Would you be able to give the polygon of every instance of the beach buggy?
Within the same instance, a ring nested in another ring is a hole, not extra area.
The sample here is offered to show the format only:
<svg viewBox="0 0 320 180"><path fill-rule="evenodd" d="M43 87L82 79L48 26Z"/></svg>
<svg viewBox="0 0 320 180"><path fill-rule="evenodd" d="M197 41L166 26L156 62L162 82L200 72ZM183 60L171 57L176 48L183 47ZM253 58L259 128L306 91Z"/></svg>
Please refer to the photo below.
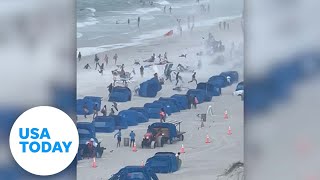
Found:
<svg viewBox="0 0 320 180"><path fill-rule="evenodd" d="M158 133L158 135L156 143L157 146L163 146L163 144L168 143L172 144L175 140L183 141L184 139L184 133L186 132L181 132L180 129L180 123L181 125L182 121L169 121L171 122L161 123L154 123L149 126L147 134L150 133L157 136ZM177 128L178 126L178 130Z"/></svg>

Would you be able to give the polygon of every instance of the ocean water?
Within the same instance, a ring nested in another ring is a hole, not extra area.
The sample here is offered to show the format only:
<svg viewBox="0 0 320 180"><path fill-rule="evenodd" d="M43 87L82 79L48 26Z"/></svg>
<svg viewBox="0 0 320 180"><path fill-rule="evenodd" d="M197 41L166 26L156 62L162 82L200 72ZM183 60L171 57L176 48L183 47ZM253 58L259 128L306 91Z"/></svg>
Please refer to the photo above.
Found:
<svg viewBox="0 0 320 180"><path fill-rule="evenodd" d="M200 4L193 0L155 0L151 6L148 0L77 0L77 46L84 56L89 55L108 50L141 44L146 40L159 37L163 35L171 29L176 31L178 26L177 19L182 19L182 28L187 30L187 17L195 16L195 27L211 25L225 19L226 20L238 17L241 15L243 8L243 0L200 0ZM206 8L210 5L210 12L205 12L201 11L202 3ZM140 28L137 25L137 18L141 17ZM168 13L170 5L172 8L172 14ZM164 6L166 6L166 12L164 12ZM130 24L126 23L130 18Z"/></svg>

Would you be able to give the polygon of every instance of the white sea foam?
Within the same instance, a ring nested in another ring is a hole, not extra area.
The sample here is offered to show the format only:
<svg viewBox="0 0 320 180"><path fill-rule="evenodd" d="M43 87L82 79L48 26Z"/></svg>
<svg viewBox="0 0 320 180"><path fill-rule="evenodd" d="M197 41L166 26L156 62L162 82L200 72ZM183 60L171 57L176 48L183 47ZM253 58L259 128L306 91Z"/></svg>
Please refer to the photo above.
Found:
<svg viewBox="0 0 320 180"><path fill-rule="evenodd" d="M80 38L84 35L83 34L77 32L77 38Z"/></svg>
<svg viewBox="0 0 320 180"><path fill-rule="evenodd" d="M152 8L142 8L136 9L136 12L139 14L146 14L152 12L161 11L161 9L156 7Z"/></svg>
<svg viewBox="0 0 320 180"><path fill-rule="evenodd" d="M165 5L169 5L170 3L168 1L164 0L160 0L154 3L157 3L155 4Z"/></svg>
<svg viewBox="0 0 320 180"><path fill-rule="evenodd" d="M98 24L99 22L96 18L92 17L88 17L85 22L77 22L77 28L81 28L87 26Z"/></svg>

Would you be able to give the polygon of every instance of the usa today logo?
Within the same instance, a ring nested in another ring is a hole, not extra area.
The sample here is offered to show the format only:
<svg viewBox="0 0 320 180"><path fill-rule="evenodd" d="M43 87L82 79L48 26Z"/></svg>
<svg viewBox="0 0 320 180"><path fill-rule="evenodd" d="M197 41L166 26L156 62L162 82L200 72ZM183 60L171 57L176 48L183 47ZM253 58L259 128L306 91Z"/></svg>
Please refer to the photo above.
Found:
<svg viewBox="0 0 320 180"><path fill-rule="evenodd" d="M28 110L18 117L11 129L10 136L10 147L12 155L18 164L24 169L32 174L44 176L52 175L60 172L69 166L74 159L78 151L79 141L78 132L76 126L70 117L61 110L47 106L40 106Z"/></svg>

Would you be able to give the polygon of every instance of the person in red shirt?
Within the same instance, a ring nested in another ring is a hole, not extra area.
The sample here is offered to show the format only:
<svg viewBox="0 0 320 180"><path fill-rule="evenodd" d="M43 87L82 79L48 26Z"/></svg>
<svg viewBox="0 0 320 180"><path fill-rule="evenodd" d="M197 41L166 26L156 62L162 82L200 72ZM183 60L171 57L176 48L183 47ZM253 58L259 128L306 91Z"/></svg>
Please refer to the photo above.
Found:
<svg viewBox="0 0 320 180"><path fill-rule="evenodd" d="M166 114L163 108L161 108L160 115L160 120L161 124L163 122L165 122L166 116Z"/></svg>

